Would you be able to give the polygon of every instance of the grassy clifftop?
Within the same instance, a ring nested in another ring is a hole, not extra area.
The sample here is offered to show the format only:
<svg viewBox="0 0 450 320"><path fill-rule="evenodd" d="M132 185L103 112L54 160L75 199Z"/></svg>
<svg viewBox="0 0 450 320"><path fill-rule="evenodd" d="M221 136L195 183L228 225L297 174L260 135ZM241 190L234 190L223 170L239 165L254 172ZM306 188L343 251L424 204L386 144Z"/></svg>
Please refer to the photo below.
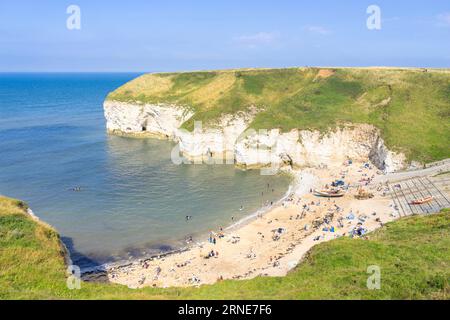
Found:
<svg viewBox="0 0 450 320"><path fill-rule="evenodd" d="M292 272L285 277L277 278L257 278L245 281L224 281L213 285L181 289L177 288L165 289L147 288L135 290L120 285L93 283L82 283L80 290L69 290L66 285L66 277L63 253L57 232L47 225L32 220L26 212L26 203L0 196L0 299L448 299L450 291L449 283L450 275L450 219L448 210L436 215L406 218L390 224L369 235L369 240L342 238L321 244L313 248L303 262ZM366 268L371 265L378 265L381 270L381 290L367 290L366 283L368 276Z"/></svg>
<svg viewBox="0 0 450 320"><path fill-rule="evenodd" d="M279 128L286 131L296 128L326 131L344 123L368 123L374 125L380 129L388 147L394 150L403 152L411 159L427 162L450 157L450 70L397 69L387 68L291 68L287 69L257 69L178 73L146 74L126 84L109 94L107 99L126 102L171 103L187 106L195 110L195 116L183 126L191 130L194 120L200 120L206 123L213 121L225 113L233 113L253 107L261 109L251 125L257 129L262 128L266 129Z"/></svg>

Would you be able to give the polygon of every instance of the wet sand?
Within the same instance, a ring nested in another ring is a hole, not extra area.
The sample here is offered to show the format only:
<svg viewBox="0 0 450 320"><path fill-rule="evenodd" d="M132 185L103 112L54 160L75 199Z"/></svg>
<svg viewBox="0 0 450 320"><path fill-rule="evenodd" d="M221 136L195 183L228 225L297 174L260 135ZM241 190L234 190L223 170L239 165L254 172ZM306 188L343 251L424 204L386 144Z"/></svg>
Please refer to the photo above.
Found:
<svg viewBox="0 0 450 320"><path fill-rule="evenodd" d="M87 281L107 281L122 284L134 288L147 286L160 287L173 287L195 286L214 283L223 279L248 279L258 276L284 276L299 263L307 251L320 242L331 240L343 236L349 236L355 228L364 233L371 231L399 217L392 205L390 198L383 195L386 187L379 184L370 184L366 186L368 178L375 178L382 173L370 165L368 169L361 162L352 164L320 169L307 169L300 171L294 171L296 182L290 197L264 214L225 230L212 230L210 235L216 244L210 242L207 235L204 242L195 244L187 250L157 258L138 260L124 266L110 266L103 272L84 274L83 279ZM312 195L311 189L320 189L337 179L343 179L350 186L342 198L323 198ZM358 200L354 197L361 185L375 196L371 199ZM354 237L364 237L363 234Z"/></svg>

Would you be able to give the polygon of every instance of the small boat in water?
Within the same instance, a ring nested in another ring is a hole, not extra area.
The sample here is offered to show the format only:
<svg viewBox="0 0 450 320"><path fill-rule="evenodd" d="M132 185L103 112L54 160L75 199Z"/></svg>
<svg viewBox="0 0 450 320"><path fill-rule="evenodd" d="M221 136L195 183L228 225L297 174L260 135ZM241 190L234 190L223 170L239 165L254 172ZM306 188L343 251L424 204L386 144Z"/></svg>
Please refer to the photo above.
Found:
<svg viewBox="0 0 450 320"><path fill-rule="evenodd" d="M419 205L431 202L434 199L433 196L429 196L424 198L414 200L409 203L412 205Z"/></svg>
<svg viewBox="0 0 450 320"><path fill-rule="evenodd" d="M333 190L314 190L314 195L321 197L341 197L345 194L339 190L335 190L331 189Z"/></svg>

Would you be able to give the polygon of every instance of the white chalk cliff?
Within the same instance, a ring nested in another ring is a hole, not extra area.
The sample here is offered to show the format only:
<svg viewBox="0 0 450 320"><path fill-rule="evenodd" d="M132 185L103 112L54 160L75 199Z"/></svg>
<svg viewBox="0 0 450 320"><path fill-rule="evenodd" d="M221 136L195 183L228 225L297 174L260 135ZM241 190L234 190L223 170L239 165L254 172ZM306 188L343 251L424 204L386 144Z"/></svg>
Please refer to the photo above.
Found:
<svg viewBox="0 0 450 320"><path fill-rule="evenodd" d="M317 131L299 130L294 130L284 133L277 129L271 129L260 131L248 130L248 126L253 119L257 111L247 112L242 112L232 115L225 115L215 123L196 127L192 133L180 128L183 123L195 114L188 108L180 106L164 104L155 105L151 104L126 103L113 101L105 101L104 108L108 131L114 133L154 135L170 139L179 143L179 152L189 160L226 161L246 168L270 166L277 170L283 166L301 167L332 166L339 165L349 159L366 161L370 160L376 167L387 172L397 171L405 166L405 155L395 153L387 149L378 129L370 125L347 125L324 134Z"/></svg>
<svg viewBox="0 0 450 320"><path fill-rule="evenodd" d="M142 104L134 104L112 101L105 101L104 106L104 111L107 122L107 128L109 132L114 133L136 134L141 133L147 133L171 139L174 139L176 130L187 120L192 117L193 113L186 108L163 104L158 105Z"/></svg>

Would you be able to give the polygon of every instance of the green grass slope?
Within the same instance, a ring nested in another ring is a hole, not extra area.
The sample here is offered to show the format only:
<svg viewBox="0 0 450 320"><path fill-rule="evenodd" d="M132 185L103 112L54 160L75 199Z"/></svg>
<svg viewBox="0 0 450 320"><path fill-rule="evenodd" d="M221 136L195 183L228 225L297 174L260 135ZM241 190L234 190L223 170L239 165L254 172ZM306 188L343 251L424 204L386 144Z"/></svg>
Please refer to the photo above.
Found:
<svg viewBox="0 0 450 320"><path fill-rule="evenodd" d="M369 235L369 240L362 240L343 238L318 245L313 248L301 264L285 277L272 278L262 277L244 281L225 281L212 285L195 288L183 288L159 289L155 288L133 289L118 285L95 283L81 283L81 290L69 290L66 285L66 277L63 253L57 232L47 225L33 221L26 213L26 205L21 201L0 197L0 299L445 299L449 299L450 257L450 219L448 210L439 214L406 218L390 224ZM381 290L368 290L366 286L367 277L366 268L371 265L378 265L381 269Z"/></svg>
<svg viewBox="0 0 450 320"><path fill-rule="evenodd" d="M450 69L431 69L426 71L421 69L365 68L289 68L287 69L254 69L177 73L146 74L124 85L108 95L107 99L125 102L174 103L190 107L196 112L194 117L183 125L186 129L192 129L194 120L200 120L206 123L213 121L225 113L232 113L254 107L262 110L250 125L257 129L266 129L279 128L286 131L296 128L301 129L311 129L325 131L346 123L369 123L379 128L389 148L404 152L411 159L427 162L450 157Z"/></svg>

